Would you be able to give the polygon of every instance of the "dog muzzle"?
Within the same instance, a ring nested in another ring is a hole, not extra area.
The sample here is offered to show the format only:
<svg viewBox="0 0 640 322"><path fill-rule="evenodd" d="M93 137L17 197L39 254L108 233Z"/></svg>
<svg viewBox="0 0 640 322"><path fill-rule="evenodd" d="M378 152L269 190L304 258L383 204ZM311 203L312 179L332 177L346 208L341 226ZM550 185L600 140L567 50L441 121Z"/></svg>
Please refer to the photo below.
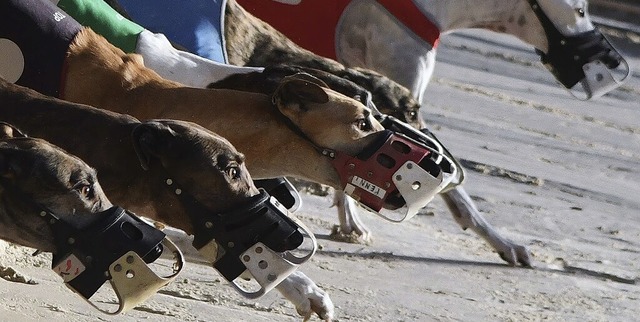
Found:
<svg viewBox="0 0 640 322"><path fill-rule="evenodd" d="M448 167L457 171L454 162L441 152L400 132L387 130L381 133L377 141L357 155L353 156L340 152L335 152L333 163L341 178L345 193L353 198L366 208L388 220L395 222L405 221L412 217L432 200L434 196L450 183L454 175L445 173L441 164L447 163ZM391 209L404 207L393 213L381 210L384 208ZM392 122L402 123L389 116L384 116ZM424 135L416 130L417 135Z"/></svg>
<svg viewBox="0 0 640 322"><path fill-rule="evenodd" d="M170 178L166 184L174 190L189 213L194 227L194 238L193 245L205 259L209 260L218 271L245 297L254 299L266 294L297 269L302 264L311 258L318 248L315 237L307 227L289 214L286 208L262 188L259 194L250 198L248 202L228 212L215 214L210 212L192 196L184 192ZM239 278L245 272L249 273L257 285L245 285ZM305 241L307 235L309 251L305 251L300 248Z"/></svg>
<svg viewBox="0 0 640 322"><path fill-rule="evenodd" d="M571 36L565 36L560 32L535 0L529 0L530 5L536 14L546 33L549 47L547 53L537 50L543 64L572 95L579 99L586 100L599 97L618 87L627 79L631 72L629 64L625 60L600 31L594 30ZM621 74L621 77L615 77L614 73Z"/></svg>
<svg viewBox="0 0 640 322"><path fill-rule="evenodd" d="M119 207L115 206L106 211L85 217L88 222L75 219L72 223L61 219L50 212L44 210L39 214L47 221L53 232L57 249L53 257L52 268L63 280L66 285L85 299L94 307L107 314L117 314L128 310L140 304L174 279L184 266L183 256L176 246L167 238L164 233L142 221L131 213ZM117 298L118 308L114 311L99 307L90 299L104 284L108 280ZM166 276L160 276L150 267L160 256L164 252L169 252L176 259Z"/></svg>

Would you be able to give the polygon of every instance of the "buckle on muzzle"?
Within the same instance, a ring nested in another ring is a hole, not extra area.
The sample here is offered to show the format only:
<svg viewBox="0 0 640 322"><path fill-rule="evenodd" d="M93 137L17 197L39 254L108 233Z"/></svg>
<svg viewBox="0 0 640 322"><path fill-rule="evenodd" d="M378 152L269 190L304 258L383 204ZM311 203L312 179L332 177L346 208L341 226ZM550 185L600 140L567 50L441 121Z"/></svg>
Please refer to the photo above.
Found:
<svg viewBox="0 0 640 322"><path fill-rule="evenodd" d="M377 142L355 157L340 153L336 153L336 157L333 162L341 177L345 193L353 198L369 210L392 222L401 222L409 219L416 215L420 209L428 204L434 196L448 186L457 174L457 167L453 159L446 155L439 143L433 147L418 141L402 133L386 130ZM394 123L405 124L392 117L382 115L388 120L385 128L391 128ZM383 207L404 209L404 213L383 211ZM422 137L427 135L412 129L415 135Z"/></svg>
<svg viewBox="0 0 640 322"><path fill-rule="evenodd" d="M49 213L45 214L50 217L48 221L55 235L58 252L53 256L52 269L63 278L64 283L94 307L104 313L114 315L129 310L143 302L163 287L175 279L185 265L181 251L162 232L144 222L131 213L119 207L113 207L93 216L95 220L82 228L61 220ZM116 295L118 307L114 312L97 306L90 298L108 281ZM160 276L148 265L154 263L164 251L172 253L175 260L168 274Z"/></svg>
<svg viewBox="0 0 640 322"><path fill-rule="evenodd" d="M196 228L193 245L205 259L209 260L213 265L234 287L243 296L253 299L258 298L270 291L298 268L298 266L309 260L315 253L317 249L317 242L312 232L302 223L294 217L290 216L286 208L276 199L260 188L260 195L254 196L251 203L245 207L227 213L211 216ZM251 288L243 286L239 278L246 272L254 279L258 286ZM300 248L304 241L305 234L310 241L310 250L304 255L299 256L291 252Z"/></svg>

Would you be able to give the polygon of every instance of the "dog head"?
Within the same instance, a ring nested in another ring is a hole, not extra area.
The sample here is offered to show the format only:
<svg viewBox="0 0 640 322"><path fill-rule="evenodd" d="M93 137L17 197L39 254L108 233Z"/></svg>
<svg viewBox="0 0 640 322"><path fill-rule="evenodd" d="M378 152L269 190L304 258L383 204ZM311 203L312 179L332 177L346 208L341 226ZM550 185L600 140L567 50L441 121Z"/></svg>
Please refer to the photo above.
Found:
<svg viewBox="0 0 640 322"><path fill-rule="evenodd" d="M95 171L78 158L43 140L24 137L20 131L8 124L0 124L0 197L1 201L0 216L2 223L0 230L3 239L45 251L55 251L53 236L49 227L39 216L40 211L46 209L62 218L72 221L81 216L86 216L109 209L112 205L103 192L98 182Z"/></svg>
<svg viewBox="0 0 640 322"><path fill-rule="evenodd" d="M189 194L210 211L216 213L224 212L246 201L248 197L255 195L259 192L254 184L246 167L244 156L235 149L227 140L196 124L190 122L173 120L150 120L142 123L134 128L132 135L135 149L142 167L152 171L159 171L156 176L167 175L165 179L170 179L180 185L184 192ZM184 220L178 226L171 222L179 217L177 213L171 218L163 218L168 224L178 227L184 227ZM174 193L169 189L165 190Z"/></svg>
<svg viewBox="0 0 640 322"><path fill-rule="evenodd" d="M279 110L299 131L318 147L336 150L354 155L360 152L378 137L376 133L383 131L382 125L374 118L370 109L358 101L332 90L322 81L308 74L299 73L291 76L284 77L279 86L273 94L273 100Z"/></svg>

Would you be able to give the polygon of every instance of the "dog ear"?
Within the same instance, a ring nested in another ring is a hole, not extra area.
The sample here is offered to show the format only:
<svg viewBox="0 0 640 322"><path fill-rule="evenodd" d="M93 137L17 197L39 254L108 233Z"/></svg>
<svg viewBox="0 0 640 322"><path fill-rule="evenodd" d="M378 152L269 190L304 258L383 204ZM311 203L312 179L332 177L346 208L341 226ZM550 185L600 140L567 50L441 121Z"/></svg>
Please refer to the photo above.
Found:
<svg viewBox="0 0 640 322"><path fill-rule="evenodd" d="M175 133L167 124L157 121L146 121L136 126L132 132L133 145L141 166L145 170L149 170L150 166L154 159L160 159L162 155L164 155L168 149L170 144L170 138L175 137Z"/></svg>
<svg viewBox="0 0 640 322"><path fill-rule="evenodd" d="M0 140L13 138L20 137L28 137L24 133L17 128L11 124L4 122L0 122Z"/></svg>
<svg viewBox="0 0 640 322"><path fill-rule="evenodd" d="M283 78L280 84L272 96L272 100L284 114L290 117L295 113L306 110L306 103L314 103L323 104L329 102L329 94L324 90L329 88L325 83L317 78L306 73L297 73L297 74L289 76Z"/></svg>

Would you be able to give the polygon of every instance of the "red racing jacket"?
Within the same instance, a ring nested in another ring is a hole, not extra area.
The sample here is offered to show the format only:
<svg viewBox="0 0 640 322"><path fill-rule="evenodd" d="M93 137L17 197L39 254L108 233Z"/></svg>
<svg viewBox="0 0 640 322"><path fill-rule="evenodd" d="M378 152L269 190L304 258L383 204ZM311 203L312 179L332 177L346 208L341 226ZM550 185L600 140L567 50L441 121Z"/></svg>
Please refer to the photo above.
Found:
<svg viewBox="0 0 640 322"><path fill-rule="evenodd" d="M324 57L336 59L335 35L338 24L343 13L352 0L301 0L295 1L279 0L236 0L240 5L252 14L268 23L300 46ZM412 0L375 0L399 21L411 30L419 37L436 48L440 34L438 29L419 9Z"/></svg>

